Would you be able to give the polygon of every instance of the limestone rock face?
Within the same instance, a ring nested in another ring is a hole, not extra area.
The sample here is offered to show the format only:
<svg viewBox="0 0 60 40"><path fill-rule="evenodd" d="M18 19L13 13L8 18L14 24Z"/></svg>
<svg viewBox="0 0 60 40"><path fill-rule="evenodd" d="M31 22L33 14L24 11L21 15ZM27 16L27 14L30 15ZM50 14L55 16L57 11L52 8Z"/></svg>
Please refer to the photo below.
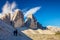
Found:
<svg viewBox="0 0 60 40"><path fill-rule="evenodd" d="M13 16L13 19L12 19L14 23L14 27L20 27L24 25L24 18L23 14L20 10L16 10Z"/></svg>
<svg viewBox="0 0 60 40"><path fill-rule="evenodd" d="M1 19L6 23L10 25L10 18L11 16L9 12L8 14L4 14L4 15Z"/></svg>
<svg viewBox="0 0 60 40"><path fill-rule="evenodd" d="M27 24L30 28L35 29L37 28L37 22L35 18L35 17L31 14L27 16L26 26Z"/></svg>

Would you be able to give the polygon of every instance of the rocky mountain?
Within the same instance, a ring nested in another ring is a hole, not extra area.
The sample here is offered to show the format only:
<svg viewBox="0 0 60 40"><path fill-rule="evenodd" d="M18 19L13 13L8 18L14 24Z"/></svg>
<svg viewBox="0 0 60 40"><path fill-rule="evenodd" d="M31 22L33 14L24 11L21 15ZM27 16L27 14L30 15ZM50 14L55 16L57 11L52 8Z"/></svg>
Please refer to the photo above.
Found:
<svg viewBox="0 0 60 40"><path fill-rule="evenodd" d="M13 15L12 21L14 22L14 27L22 27L24 24L24 17L23 12L17 9L17 11L16 9Z"/></svg>
<svg viewBox="0 0 60 40"><path fill-rule="evenodd" d="M35 15L30 14L27 16L27 20L25 25L33 29L36 29L37 27L37 21L34 16Z"/></svg>
<svg viewBox="0 0 60 40"><path fill-rule="evenodd" d="M27 15L27 19L25 23L24 20L24 16L22 11L17 9L18 10L14 10L16 11L11 15L11 13L4 14L0 19L7 24L10 25L15 28L19 28L23 26L27 27L28 29L28 27L32 29L37 29L38 28L47 30L45 29L48 29L53 31L57 31L60 30L59 28L51 27L44 27L38 22L37 21L33 14L31 14L31 13ZM12 18L11 19L11 17L12 17Z"/></svg>
<svg viewBox="0 0 60 40"><path fill-rule="evenodd" d="M15 27L19 28L20 27L24 26L34 29L38 28L42 29L46 29L47 28L51 30L55 30L55 31L59 30L59 28L51 27L44 27L38 22L37 21L33 14L31 14L31 13L27 15L27 19L25 23L24 20L24 16L22 11L17 9L18 10L14 10L16 11L11 15L11 13L4 14L0 19L4 21L3 22L7 23L7 24L12 26Z"/></svg>
<svg viewBox="0 0 60 40"><path fill-rule="evenodd" d="M36 18L34 17L34 15L30 14L27 15L27 19L26 22L24 22L24 15L23 15L23 12L21 10L17 9L15 11L12 15L11 13L4 14L4 16L1 18L0 19L2 19L6 23L16 28L18 28L21 27L25 25L26 27L29 27L33 29L35 29L39 27L42 28L42 25L41 25L37 22ZM37 26L39 26L37 27Z"/></svg>

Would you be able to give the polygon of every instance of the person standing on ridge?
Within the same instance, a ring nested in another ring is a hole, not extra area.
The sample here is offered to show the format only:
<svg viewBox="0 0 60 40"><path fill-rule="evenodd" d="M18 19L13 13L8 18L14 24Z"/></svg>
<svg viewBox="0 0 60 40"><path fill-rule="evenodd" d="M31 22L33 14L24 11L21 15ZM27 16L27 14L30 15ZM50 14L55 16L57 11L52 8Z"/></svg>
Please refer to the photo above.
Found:
<svg viewBox="0 0 60 40"><path fill-rule="evenodd" d="M17 37L18 32L17 29L13 32L15 37L16 35Z"/></svg>

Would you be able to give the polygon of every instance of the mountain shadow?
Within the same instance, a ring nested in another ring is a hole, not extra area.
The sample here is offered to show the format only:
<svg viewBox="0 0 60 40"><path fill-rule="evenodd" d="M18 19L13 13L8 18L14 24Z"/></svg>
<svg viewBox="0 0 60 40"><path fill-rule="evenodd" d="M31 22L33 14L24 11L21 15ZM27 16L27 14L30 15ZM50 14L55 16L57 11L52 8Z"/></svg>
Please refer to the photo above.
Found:
<svg viewBox="0 0 60 40"><path fill-rule="evenodd" d="M38 29L46 30L48 28L41 25L43 24L40 24L38 21L37 24Z"/></svg>

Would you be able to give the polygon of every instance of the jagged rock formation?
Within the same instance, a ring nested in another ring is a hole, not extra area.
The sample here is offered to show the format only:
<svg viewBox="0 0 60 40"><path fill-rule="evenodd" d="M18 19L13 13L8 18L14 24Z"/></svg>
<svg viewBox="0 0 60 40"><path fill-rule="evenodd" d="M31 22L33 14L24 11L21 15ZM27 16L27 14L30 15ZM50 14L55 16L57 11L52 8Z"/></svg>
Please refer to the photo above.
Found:
<svg viewBox="0 0 60 40"><path fill-rule="evenodd" d="M4 15L1 19L6 23L11 25L11 26L19 28L19 27L24 26L24 16L22 12L23 11L21 11L17 9L18 10L15 10L14 14L9 14L11 13L5 14ZM27 21L25 22L25 26L28 27L33 28L31 29L36 29L38 27L42 28L42 27L37 21L34 16L35 15L29 14L27 16ZM38 25L38 26L37 27L37 25Z"/></svg>
<svg viewBox="0 0 60 40"><path fill-rule="evenodd" d="M16 10L13 16L13 19L12 19L14 23L14 27L20 27L24 25L24 17L22 12L18 10Z"/></svg>
<svg viewBox="0 0 60 40"><path fill-rule="evenodd" d="M30 28L35 29L37 28L37 21L33 15L31 14L30 13L27 17L26 26L27 24Z"/></svg>

